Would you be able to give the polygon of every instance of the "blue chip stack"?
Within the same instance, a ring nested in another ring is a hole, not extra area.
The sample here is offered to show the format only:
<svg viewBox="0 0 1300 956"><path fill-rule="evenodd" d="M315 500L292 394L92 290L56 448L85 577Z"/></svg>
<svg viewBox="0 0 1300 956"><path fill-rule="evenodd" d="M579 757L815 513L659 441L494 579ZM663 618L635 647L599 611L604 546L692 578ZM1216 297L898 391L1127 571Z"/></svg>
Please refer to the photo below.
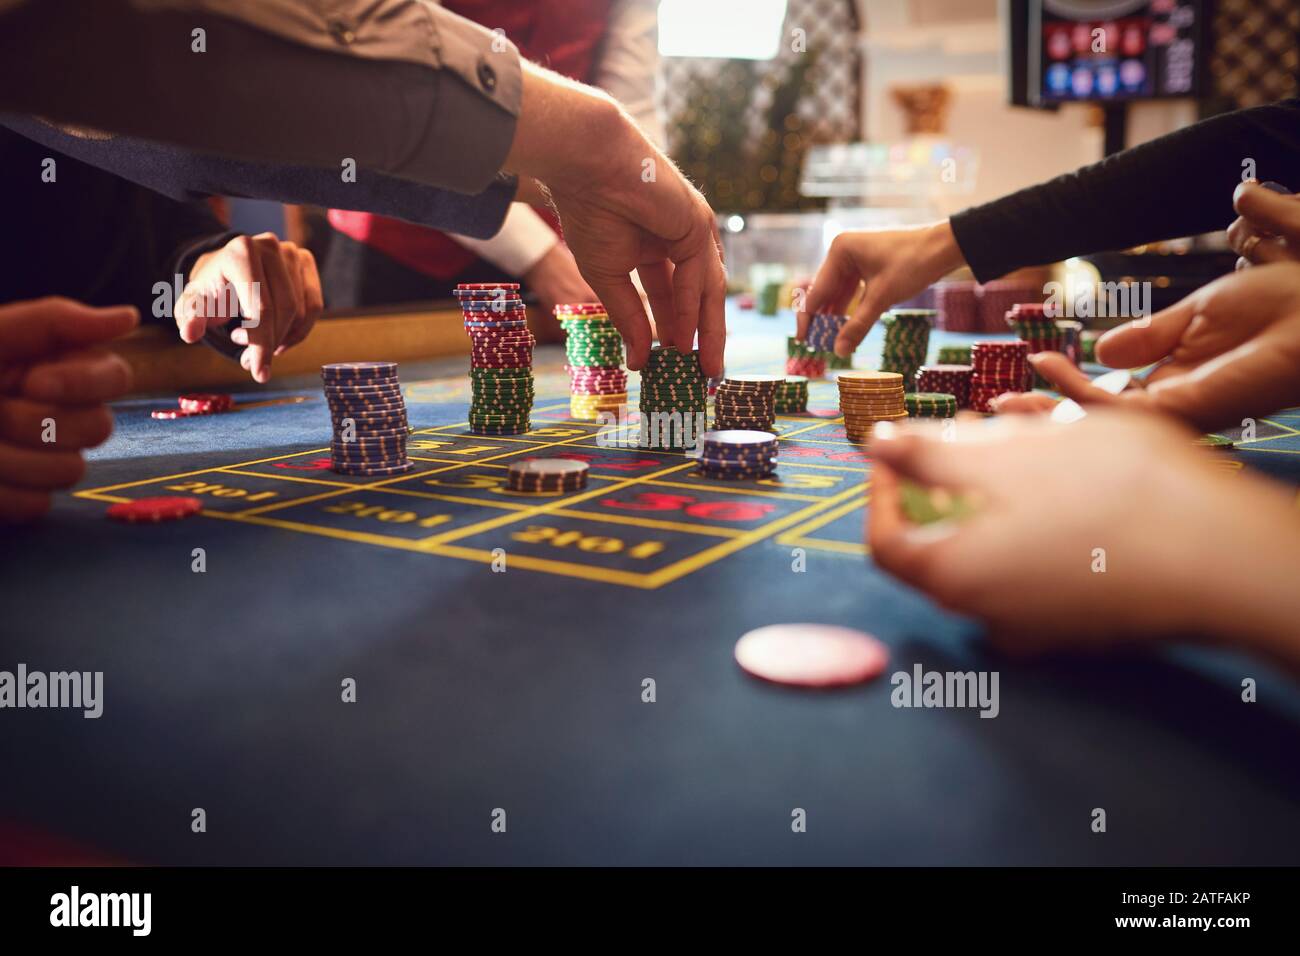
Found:
<svg viewBox="0 0 1300 956"><path fill-rule="evenodd" d="M833 353L836 339L850 318L846 315L839 315L823 313L818 313L810 316L805 342L808 348L815 352L826 353Z"/></svg>
<svg viewBox="0 0 1300 956"><path fill-rule="evenodd" d="M321 372L333 430L331 449L332 469L339 474L369 477L386 477L411 471L414 466L407 456L406 447L410 429L395 362L357 362L323 365Z"/></svg>
<svg viewBox="0 0 1300 956"><path fill-rule="evenodd" d="M699 474L704 477L733 480L757 480L771 476L776 469L777 437L770 432L742 430L707 431L702 437L702 452L699 461Z"/></svg>

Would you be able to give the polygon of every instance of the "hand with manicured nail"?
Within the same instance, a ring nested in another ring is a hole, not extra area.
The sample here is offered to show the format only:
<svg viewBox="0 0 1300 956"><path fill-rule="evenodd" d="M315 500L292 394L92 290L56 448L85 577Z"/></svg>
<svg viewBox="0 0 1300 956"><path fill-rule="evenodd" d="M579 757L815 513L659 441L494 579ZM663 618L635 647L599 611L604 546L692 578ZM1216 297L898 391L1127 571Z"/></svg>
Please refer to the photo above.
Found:
<svg viewBox="0 0 1300 956"><path fill-rule="evenodd" d="M122 359L102 346L134 330L140 318L133 307L94 308L63 298L53 297L0 305L0 522L28 521L42 516L51 506L51 492L76 485L85 471L81 450L101 444L112 431L112 419L106 403L126 394L130 387L131 371Z"/></svg>
<svg viewBox="0 0 1300 956"><path fill-rule="evenodd" d="M233 342L246 347L239 362L258 383L270 380L272 359L307 338L323 308L320 279L313 254L291 242L280 241L273 233L265 233L255 236L238 236L220 249L198 257L175 310L175 320L182 340L191 343L201 340L209 329L236 320L240 325L230 333Z"/></svg>
<svg viewBox="0 0 1300 956"><path fill-rule="evenodd" d="M1300 613L1300 592L1294 586L1294 569L1300 566L1300 522L1290 490L1250 474L1215 468L1211 454L1194 446L1194 434L1162 418L1106 409L1068 426L1022 415L957 425L955 429L918 421L895 428L877 426L871 449L874 462L868 512L868 540L875 564L952 610L981 619L996 642L1011 651L1037 651L1066 646L1100 647L1129 639L1215 634L1298 666L1300 653L1294 622ZM975 514L960 521L916 526L900 510L900 479L957 493L976 503Z"/></svg>
<svg viewBox="0 0 1300 956"><path fill-rule="evenodd" d="M843 358L851 355L883 312L923 291L932 283L965 264L948 221L912 229L840 233L834 241L808 292L804 309L797 314L797 337L802 342L807 332L809 315L821 312L844 314L864 283L862 297L836 342L835 353Z"/></svg>
<svg viewBox="0 0 1300 956"><path fill-rule="evenodd" d="M1067 397L1087 406L1115 405L1163 412L1206 431L1240 425L1245 418L1257 418L1300 404L1300 263L1286 262L1257 267L1224 276L1150 318L1130 321L1097 339L1097 361L1115 368L1133 368L1160 363L1139 386L1114 395L1093 387L1087 376L1062 355L1045 351L1030 358L1035 370ZM1041 395L1003 397L994 407L999 413L1043 411Z"/></svg>

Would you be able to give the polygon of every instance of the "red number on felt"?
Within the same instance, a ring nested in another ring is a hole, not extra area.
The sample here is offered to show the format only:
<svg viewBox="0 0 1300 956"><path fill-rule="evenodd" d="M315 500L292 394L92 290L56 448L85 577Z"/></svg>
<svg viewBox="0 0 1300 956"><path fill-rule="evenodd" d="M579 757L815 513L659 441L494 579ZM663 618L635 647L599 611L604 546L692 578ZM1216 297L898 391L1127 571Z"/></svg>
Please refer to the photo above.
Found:
<svg viewBox="0 0 1300 956"><path fill-rule="evenodd" d="M330 458L318 458L306 464L296 464L288 462L280 462L274 463L274 467L290 470L302 470L306 471L311 470L315 471L328 470L333 466Z"/></svg>
<svg viewBox="0 0 1300 956"><path fill-rule="evenodd" d="M623 510L644 511L673 511L682 510L684 506L697 500L692 496L651 492L641 492L636 495L636 501L620 501L612 498L603 500L602 504L607 507Z"/></svg>
<svg viewBox="0 0 1300 956"><path fill-rule="evenodd" d="M750 521L760 519L776 509L774 505L763 503L720 501L700 502L686 506L684 510L687 515L698 518L726 521Z"/></svg>

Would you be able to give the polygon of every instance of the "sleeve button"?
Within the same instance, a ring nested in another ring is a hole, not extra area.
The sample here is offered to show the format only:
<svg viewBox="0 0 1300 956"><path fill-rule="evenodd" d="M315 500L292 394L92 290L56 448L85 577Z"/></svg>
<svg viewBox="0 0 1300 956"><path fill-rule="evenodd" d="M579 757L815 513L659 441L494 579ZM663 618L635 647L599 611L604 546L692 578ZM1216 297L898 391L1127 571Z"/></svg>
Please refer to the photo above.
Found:
<svg viewBox="0 0 1300 956"><path fill-rule="evenodd" d="M494 68L485 61L481 59L478 64L477 69L477 76L480 83L485 90L491 92L495 90L497 83L497 78Z"/></svg>

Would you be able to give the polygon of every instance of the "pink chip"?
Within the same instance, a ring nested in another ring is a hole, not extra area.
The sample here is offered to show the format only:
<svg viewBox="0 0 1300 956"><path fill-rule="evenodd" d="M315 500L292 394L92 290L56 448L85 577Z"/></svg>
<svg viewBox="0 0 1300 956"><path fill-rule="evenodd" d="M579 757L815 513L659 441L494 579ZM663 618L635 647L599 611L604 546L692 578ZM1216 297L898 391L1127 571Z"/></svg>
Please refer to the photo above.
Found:
<svg viewBox="0 0 1300 956"><path fill-rule="evenodd" d="M782 624L767 626L748 632L737 642L734 654L739 665L751 675L774 682L799 686L820 687L841 686L867 681L882 674L888 662L888 649L877 639L866 633L838 626L814 624Z"/></svg>

